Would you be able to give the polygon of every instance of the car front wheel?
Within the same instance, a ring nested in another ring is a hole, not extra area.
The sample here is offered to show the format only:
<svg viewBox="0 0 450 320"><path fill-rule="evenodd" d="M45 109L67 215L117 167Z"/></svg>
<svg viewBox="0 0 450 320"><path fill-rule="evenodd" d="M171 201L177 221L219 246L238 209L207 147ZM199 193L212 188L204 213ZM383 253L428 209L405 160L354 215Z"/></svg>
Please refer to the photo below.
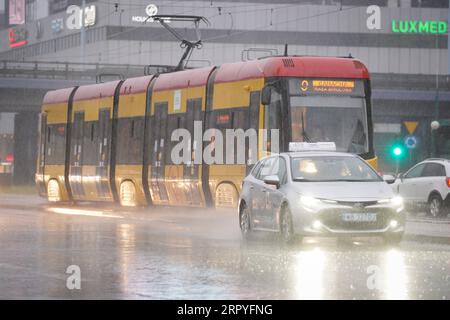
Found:
<svg viewBox="0 0 450 320"><path fill-rule="evenodd" d="M248 239L250 236L251 231L250 220L250 215L249 210L246 205L243 205L240 210L239 220L240 224L240 228L242 235L244 239Z"/></svg>
<svg viewBox="0 0 450 320"><path fill-rule="evenodd" d="M432 195L429 200L428 203L428 213L433 217L440 217L443 213L444 212L443 203L442 199L437 195Z"/></svg>
<svg viewBox="0 0 450 320"><path fill-rule="evenodd" d="M286 206L282 208L280 216L280 238L283 243L287 244L291 244L295 241L295 237L292 220L292 216L290 211Z"/></svg>

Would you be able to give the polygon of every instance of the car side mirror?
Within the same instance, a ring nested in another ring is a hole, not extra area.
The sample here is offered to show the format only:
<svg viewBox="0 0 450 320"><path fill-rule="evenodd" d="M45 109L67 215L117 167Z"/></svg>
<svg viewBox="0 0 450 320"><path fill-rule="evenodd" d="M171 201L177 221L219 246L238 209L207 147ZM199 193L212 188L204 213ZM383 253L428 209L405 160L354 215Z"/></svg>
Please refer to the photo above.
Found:
<svg viewBox="0 0 450 320"><path fill-rule="evenodd" d="M383 179L386 183L391 184L395 182L396 178L392 175L383 175Z"/></svg>
<svg viewBox="0 0 450 320"><path fill-rule="evenodd" d="M277 187L275 188L279 188L280 184L280 181L278 176L274 175L271 175L264 178L264 183L265 183L269 185L273 185Z"/></svg>
<svg viewBox="0 0 450 320"><path fill-rule="evenodd" d="M264 86L261 92L261 103L264 105L269 105L271 100L271 91L272 91L270 86Z"/></svg>
<svg viewBox="0 0 450 320"><path fill-rule="evenodd" d="M404 178L404 173L399 173L397 176L397 178L401 180L402 182Z"/></svg>

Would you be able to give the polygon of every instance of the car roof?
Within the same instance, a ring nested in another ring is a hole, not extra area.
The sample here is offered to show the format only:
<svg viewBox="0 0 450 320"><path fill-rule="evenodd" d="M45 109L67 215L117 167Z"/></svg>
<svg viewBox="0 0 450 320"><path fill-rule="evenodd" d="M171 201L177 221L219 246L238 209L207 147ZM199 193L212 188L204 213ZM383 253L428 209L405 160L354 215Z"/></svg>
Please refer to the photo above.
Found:
<svg viewBox="0 0 450 320"><path fill-rule="evenodd" d="M450 163L450 160L443 158L429 158L424 160L422 161L424 162L443 162Z"/></svg>
<svg viewBox="0 0 450 320"><path fill-rule="evenodd" d="M429 158L424 160L417 164L434 163L438 163L446 166L450 166L450 160L442 158Z"/></svg>
<svg viewBox="0 0 450 320"><path fill-rule="evenodd" d="M349 153L330 151L303 151L299 152L288 152L282 153L280 154L288 156L292 158L305 157L312 157L310 156L319 157L321 156L326 157L332 157L330 156L337 157L357 157L355 154Z"/></svg>

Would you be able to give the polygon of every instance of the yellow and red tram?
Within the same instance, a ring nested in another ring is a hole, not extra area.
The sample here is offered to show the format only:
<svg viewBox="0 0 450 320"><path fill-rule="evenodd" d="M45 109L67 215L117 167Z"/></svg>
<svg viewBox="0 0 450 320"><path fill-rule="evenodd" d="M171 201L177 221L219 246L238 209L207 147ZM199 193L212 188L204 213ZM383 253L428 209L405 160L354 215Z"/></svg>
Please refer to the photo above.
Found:
<svg viewBox="0 0 450 320"><path fill-rule="evenodd" d="M201 121L201 133L212 128L222 131L229 129L258 130L258 158L268 153L265 146L271 144L270 134L265 143L260 130L279 129L279 151L286 151L290 141L335 141L339 150L357 153L376 168L376 159L373 148L373 139L370 80L367 68L358 59L330 57L291 57L271 57L247 62L229 63L214 67L186 70L51 91L45 95L42 108L36 181L40 194L52 201L115 201L127 205L236 206L242 180L251 166L247 149L244 163L211 163L190 161L180 164L174 163L170 153L176 143L172 141L171 134L175 129L184 128L192 135L196 135L194 121ZM195 152L202 152L208 143L191 140L192 160Z"/></svg>

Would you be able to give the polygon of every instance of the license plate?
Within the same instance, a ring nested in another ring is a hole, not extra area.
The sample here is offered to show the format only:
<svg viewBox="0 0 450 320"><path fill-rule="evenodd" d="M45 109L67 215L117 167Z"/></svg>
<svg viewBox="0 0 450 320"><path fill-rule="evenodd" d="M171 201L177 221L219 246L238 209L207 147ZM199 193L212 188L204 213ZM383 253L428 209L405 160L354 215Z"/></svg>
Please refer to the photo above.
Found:
<svg viewBox="0 0 450 320"><path fill-rule="evenodd" d="M376 213L343 213L341 216L343 221L348 222L376 222L377 218L377 217Z"/></svg>

